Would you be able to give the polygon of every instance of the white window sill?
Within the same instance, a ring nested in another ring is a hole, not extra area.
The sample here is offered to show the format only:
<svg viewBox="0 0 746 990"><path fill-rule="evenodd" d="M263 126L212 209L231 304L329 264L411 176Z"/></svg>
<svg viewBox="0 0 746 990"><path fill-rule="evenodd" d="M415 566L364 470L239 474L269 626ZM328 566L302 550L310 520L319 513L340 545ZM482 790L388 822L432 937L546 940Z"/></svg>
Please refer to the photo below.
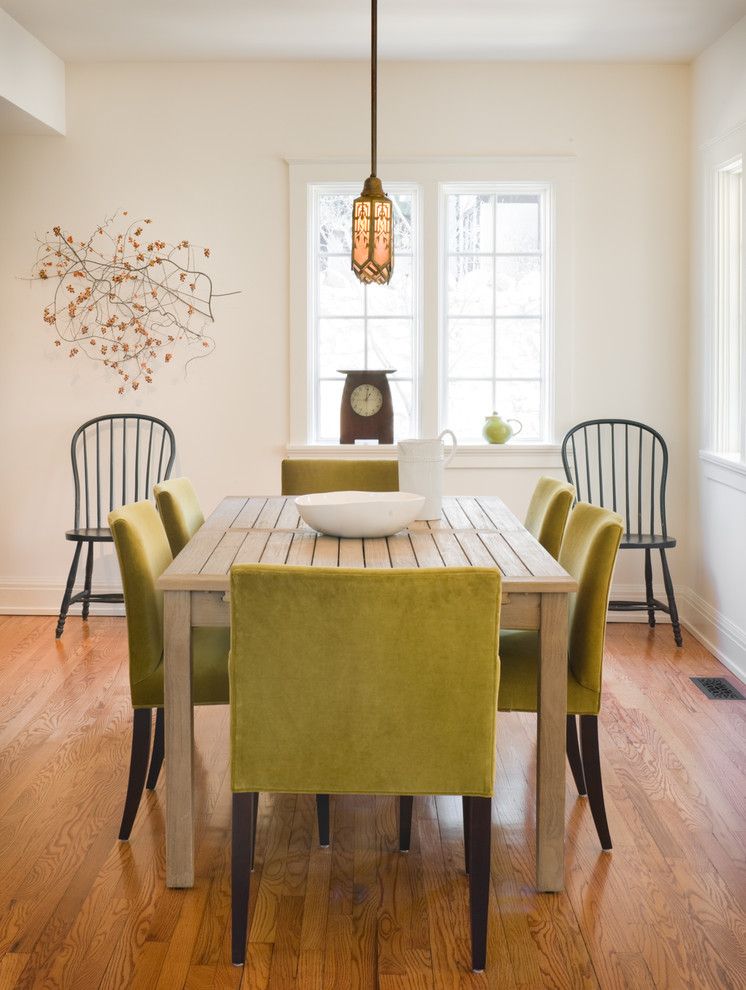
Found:
<svg viewBox="0 0 746 990"><path fill-rule="evenodd" d="M699 451L699 458L702 463L705 477L710 481L746 494L746 463L737 458L710 451Z"/></svg>
<svg viewBox="0 0 746 990"><path fill-rule="evenodd" d="M510 443L502 445L476 444L459 445L455 455L449 466L449 470L474 469L547 469L556 470L561 468L560 445L543 443ZM395 459L397 455L397 445L289 444L286 449L289 458Z"/></svg>
<svg viewBox="0 0 746 990"><path fill-rule="evenodd" d="M728 455L704 450L699 452L700 460L735 473L746 476L746 463L735 455Z"/></svg>

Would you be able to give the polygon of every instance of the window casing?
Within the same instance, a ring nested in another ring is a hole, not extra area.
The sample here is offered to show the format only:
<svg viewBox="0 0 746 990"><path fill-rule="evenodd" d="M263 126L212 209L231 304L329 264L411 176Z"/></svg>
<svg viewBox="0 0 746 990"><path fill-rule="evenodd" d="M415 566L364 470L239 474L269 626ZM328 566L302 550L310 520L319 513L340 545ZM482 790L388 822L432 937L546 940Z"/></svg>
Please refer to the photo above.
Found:
<svg viewBox="0 0 746 990"><path fill-rule="evenodd" d="M342 379L336 369L352 366L389 366L397 368L392 390L398 410L395 439L408 435L432 436L461 415L456 431L464 451L458 455L465 467L504 456L504 448L486 445L480 435L484 419L496 406L501 415L522 420L525 430L509 445L515 457L520 449L556 450L556 423L566 421L572 396L572 191L574 160L570 156L510 159L421 160L381 163L387 195L412 196L406 245L396 243L394 276L390 286L355 287L354 312L330 311L324 299L326 273L318 261L322 253L344 285L350 268L348 249L350 218L342 198L357 195L364 163L291 161L290 166L291 287L290 386L290 452L328 451L333 445L342 457L353 451L337 444ZM460 250L475 236L475 217L463 216L454 251L449 251L449 196L472 195L490 198L501 211L514 212L513 223L493 234L493 248L483 254L498 278L489 312L475 314L491 327L483 350L488 388L467 414L458 412L450 387L462 377L458 367L448 369L455 347L447 306L449 254L459 257L470 252ZM408 322L409 338L400 333L397 351L392 334L382 350L375 320L380 316ZM323 197L338 197L338 236L322 232ZM407 310L400 297L398 311L380 312L387 289L408 296ZM536 227L533 244L520 243L521 213L524 227ZM512 228L513 243L506 245L503 233ZM508 310L506 279L514 288ZM352 336L342 328L349 319L354 320ZM368 306L373 293L378 293L375 313ZM557 253L555 231L561 234L562 252Z"/></svg>
<svg viewBox="0 0 746 990"><path fill-rule="evenodd" d="M746 461L745 358L743 303L743 282L744 262L743 239L743 160L740 156L718 166L715 175L715 193L714 252L715 262L713 296L713 325L712 398L713 448L715 452L730 458Z"/></svg>
<svg viewBox="0 0 746 990"><path fill-rule="evenodd" d="M480 441L482 417L493 410L521 422L524 441L542 441L550 436L549 354L551 349L552 303L549 241L550 189L545 184L477 183L466 185L447 184L442 187L441 230L442 344L444 363L441 378L441 420L466 441Z"/></svg>
<svg viewBox="0 0 746 990"><path fill-rule="evenodd" d="M309 329L313 359L309 377L313 400L313 411L308 440L317 443L337 443L339 438L339 411L345 375L340 372L349 369L394 369L389 378L394 408L395 437L417 436L419 421L418 387L419 377L420 308L418 222L419 190L415 183L391 183L386 186L394 207L395 252L395 273L389 285L363 285L352 272L350 263L352 202L360 190L352 183L324 183L309 186L311 283Z"/></svg>

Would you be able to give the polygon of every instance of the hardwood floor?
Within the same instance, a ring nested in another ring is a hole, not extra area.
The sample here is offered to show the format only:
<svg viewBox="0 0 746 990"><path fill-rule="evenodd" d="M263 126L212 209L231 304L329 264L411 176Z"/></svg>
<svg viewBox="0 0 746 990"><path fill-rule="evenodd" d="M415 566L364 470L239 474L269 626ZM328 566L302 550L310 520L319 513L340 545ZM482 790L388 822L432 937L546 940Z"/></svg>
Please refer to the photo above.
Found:
<svg viewBox="0 0 746 990"><path fill-rule="evenodd" d="M0 988L304 988L429 988L499 987L514 990L549 988L746 988L746 702L709 702L689 680L690 675L723 673L723 668L687 634L683 651L675 651L669 627L609 626L601 746L613 854L601 854L588 806L568 781L566 892L547 896L534 893L534 718L500 715L494 814L488 972L470 973L467 886L463 865L460 798L415 799L411 853L398 854L395 800L387 797L332 798L331 850L318 848L313 796L261 796L252 891L250 945L245 971L230 966L230 786L227 751L228 709L200 709L196 715L198 816L196 887L187 891L166 890L164 882L163 774L156 792L145 796L129 844L116 841L126 781L131 721L124 619L93 618L86 626L74 615L56 644L53 618L0 617Z"/></svg>

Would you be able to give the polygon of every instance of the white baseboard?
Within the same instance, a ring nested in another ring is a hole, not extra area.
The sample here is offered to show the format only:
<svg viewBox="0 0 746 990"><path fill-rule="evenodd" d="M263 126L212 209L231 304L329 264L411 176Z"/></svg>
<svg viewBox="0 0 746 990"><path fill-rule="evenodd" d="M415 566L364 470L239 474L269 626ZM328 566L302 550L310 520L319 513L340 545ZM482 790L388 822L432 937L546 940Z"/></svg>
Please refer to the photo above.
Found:
<svg viewBox="0 0 746 990"><path fill-rule="evenodd" d="M689 588L677 585L676 594L682 626L734 674L746 684L746 632ZM0 614L37 615L58 615L64 587L52 581L28 582L6 580L0 582ZM644 585L614 585L611 598L644 601ZM122 604L92 603L90 611L92 615L124 616ZM611 622L647 622L646 612L610 612L607 619ZM97 586L96 591L107 593L121 592L121 585ZM656 615L656 622L670 625L670 618L659 611ZM665 602L664 589L655 587L655 596ZM73 607L71 614L78 614L80 607Z"/></svg>
<svg viewBox="0 0 746 990"><path fill-rule="evenodd" d="M65 586L52 581L24 582L10 580L0 581L0 614L45 615L58 615ZM91 603L90 615L100 615L121 616L125 614L123 605L115 603ZM121 585L104 585L96 584L95 591L99 593L121 593ZM69 614L74 615L79 613L81 605L75 605ZM76 586L75 592L81 591L80 587Z"/></svg>
<svg viewBox="0 0 746 990"><path fill-rule="evenodd" d="M746 684L746 631L706 601L691 589L685 589L685 625L689 632L738 678Z"/></svg>
<svg viewBox="0 0 746 990"><path fill-rule="evenodd" d="M645 601L645 584L621 584L613 583L610 596L611 600L632 601ZM647 611L626 612L622 611L608 611L606 620L611 623L647 623ZM687 589L676 586L676 598L682 622L682 601L686 596ZM666 603L665 588L654 586L654 596L660 601ZM670 624L670 618L666 613L656 612L656 624Z"/></svg>
<svg viewBox="0 0 746 990"><path fill-rule="evenodd" d="M717 609L712 606L690 588L678 585L675 590L681 625L735 675L746 684L746 632ZM645 601L645 585L616 585L612 587L612 599ZM607 620L613 623L626 622L647 623L647 613L643 611L628 613L616 611L608 613ZM656 612L656 624L670 625L670 617L664 613ZM665 589L654 586L655 597L661 601L666 602Z"/></svg>

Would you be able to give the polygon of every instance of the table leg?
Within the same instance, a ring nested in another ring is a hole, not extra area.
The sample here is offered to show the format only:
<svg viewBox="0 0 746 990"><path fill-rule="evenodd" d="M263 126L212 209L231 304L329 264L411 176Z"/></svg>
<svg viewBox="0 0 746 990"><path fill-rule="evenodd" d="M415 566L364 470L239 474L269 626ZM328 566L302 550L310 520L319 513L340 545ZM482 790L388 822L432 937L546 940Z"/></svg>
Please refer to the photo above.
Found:
<svg viewBox="0 0 746 990"><path fill-rule="evenodd" d="M565 743L567 700L567 667L568 595L559 593L545 593L541 598L540 655L538 686L536 816L537 889L541 891L562 891L564 884L565 753Z"/></svg>
<svg viewBox="0 0 746 990"><path fill-rule="evenodd" d="M191 887L194 883L194 809L193 786L193 715L192 692L191 613L191 597L189 592L165 591L164 596L164 679L166 792L166 877L168 887Z"/></svg>

